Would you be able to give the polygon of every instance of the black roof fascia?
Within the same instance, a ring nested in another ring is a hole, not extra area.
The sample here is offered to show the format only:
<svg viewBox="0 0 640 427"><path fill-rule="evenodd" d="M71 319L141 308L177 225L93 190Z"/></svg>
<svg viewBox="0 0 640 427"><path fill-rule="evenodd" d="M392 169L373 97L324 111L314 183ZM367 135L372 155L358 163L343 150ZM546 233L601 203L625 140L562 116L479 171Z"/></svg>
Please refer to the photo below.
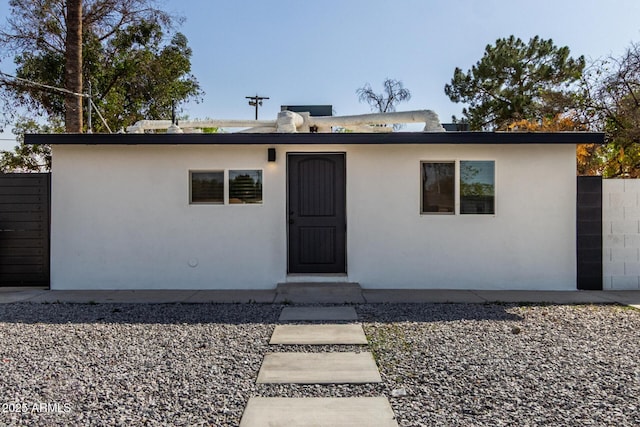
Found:
<svg viewBox="0 0 640 427"><path fill-rule="evenodd" d="M190 133L178 134L156 134L152 133L136 134L25 134L25 143L35 145L45 144L60 145L199 145L203 144L214 145L250 145L305 144L309 145L324 144L336 144L343 145L358 144L363 145L394 144L571 144L604 143L604 133L586 132L556 132L552 133L534 132L529 133L519 132L398 132L394 133L272 133L258 134L252 133L194 134Z"/></svg>

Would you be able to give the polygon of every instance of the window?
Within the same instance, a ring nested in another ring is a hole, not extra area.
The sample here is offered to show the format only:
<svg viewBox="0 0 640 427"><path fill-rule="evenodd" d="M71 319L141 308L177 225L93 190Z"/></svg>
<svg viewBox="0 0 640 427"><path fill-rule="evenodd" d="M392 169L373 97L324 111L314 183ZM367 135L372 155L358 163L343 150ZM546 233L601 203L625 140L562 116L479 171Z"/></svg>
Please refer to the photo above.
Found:
<svg viewBox="0 0 640 427"><path fill-rule="evenodd" d="M214 170L210 171L189 171L190 183L190 204L262 204L263 200L263 174L262 170Z"/></svg>
<svg viewBox="0 0 640 427"><path fill-rule="evenodd" d="M224 204L224 171L208 171L206 172L190 172L191 193L190 198L190 203L195 204L201 203L204 204Z"/></svg>
<svg viewBox="0 0 640 427"><path fill-rule="evenodd" d="M229 170L229 204L262 204L262 170Z"/></svg>
<svg viewBox="0 0 640 427"><path fill-rule="evenodd" d="M462 160L458 162L452 161L441 161L437 162L425 161L421 162L421 214L428 214L495 214L495 161L474 161Z"/></svg>
<svg viewBox="0 0 640 427"><path fill-rule="evenodd" d="M495 161L460 161L460 214L495 214L494 200L495 178Z"/></svg>
<svg viewBox="0 0 640 427"><path fill-rule="evenodd" d="M455 162L421 162L422 170L422 213L432 213L455 214Z"/></svg>

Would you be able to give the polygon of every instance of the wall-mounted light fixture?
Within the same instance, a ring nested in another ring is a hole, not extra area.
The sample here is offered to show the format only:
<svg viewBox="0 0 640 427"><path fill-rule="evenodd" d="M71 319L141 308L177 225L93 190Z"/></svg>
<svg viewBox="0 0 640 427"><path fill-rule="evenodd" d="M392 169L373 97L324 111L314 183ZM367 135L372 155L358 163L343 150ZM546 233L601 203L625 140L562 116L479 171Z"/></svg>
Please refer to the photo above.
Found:
<svg viewBox="0 0 640 427"><path fill-rule="evenodd" d="M276 149L274 148L268 148L268 162L275 162L276 160Z"/></svg>

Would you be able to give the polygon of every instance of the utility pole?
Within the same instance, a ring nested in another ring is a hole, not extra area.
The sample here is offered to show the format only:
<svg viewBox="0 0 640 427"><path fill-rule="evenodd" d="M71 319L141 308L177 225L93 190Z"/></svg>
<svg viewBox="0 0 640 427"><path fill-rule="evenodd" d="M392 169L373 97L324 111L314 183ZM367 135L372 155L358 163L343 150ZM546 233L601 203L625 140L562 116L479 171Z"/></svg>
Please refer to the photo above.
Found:
<svg viewBox="0 0 640 427"><path fill-rule="evenodd" d="M249 99L249 105L255 107L255 119L258 120L258 110L259 106L262 106L263 102L261 101L266 100L270 98L268 97L263 97L257 95L257 94L254 96L247 96L244 98Z"/></svg>
<svg viewBox="0 0 640 427"><path fill-rule="evenodd" d="M92 98L92 84L90 80L88 83L88 89L89 91L88 96L89 102L87 103L88 105L88 118L87 129L87 133L91 134L92 132L92 103L93 105Z"/></svg>

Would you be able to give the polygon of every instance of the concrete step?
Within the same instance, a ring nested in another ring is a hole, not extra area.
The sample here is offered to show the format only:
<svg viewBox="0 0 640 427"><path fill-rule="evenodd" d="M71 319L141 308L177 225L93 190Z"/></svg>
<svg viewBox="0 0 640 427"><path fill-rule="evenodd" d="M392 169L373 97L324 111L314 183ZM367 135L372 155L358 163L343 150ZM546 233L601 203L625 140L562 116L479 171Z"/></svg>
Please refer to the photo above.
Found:
<svg viewBox="0 0 640 427"><path fill-rule="evenodd" d="M318 282L312 283L289 282L277 284L275 302L279 303L285 302L298 303L365 303L360 284L351 282Z"/></svg>
<svg viewBox="0 0 640 427"><path fill-rule="evenodd" d="M279 322L296 321L356 321L358 318L354 307L344 306L335 306L331 307L284 307L279 317Z"/></svg>
<svg viewBox="0 0 640 427"><path fill-rule="evenodd" d="M302 426L327 427L397 427L393 412L388 399L384 397L325 398L311 398L251 397L241 419L240 427L298 427Z"/></svg>
<svg viewBox="0 0 640 427"><path fill-rule="evenodd" d="M276 325L269 344L302 345L331 345L368 344L367 339L364 333L362 326L357 324L348 324L344 325Z"/></svg>
<svg viewBox="0 0 640 427"><path fill-rule="evenodd" d="M348 384L377 383L382 381L374 359L369 352L356 353L352 352L322 353L291 353L270 353L266 354L258 375L257 383L300 384Z"/></svg>

